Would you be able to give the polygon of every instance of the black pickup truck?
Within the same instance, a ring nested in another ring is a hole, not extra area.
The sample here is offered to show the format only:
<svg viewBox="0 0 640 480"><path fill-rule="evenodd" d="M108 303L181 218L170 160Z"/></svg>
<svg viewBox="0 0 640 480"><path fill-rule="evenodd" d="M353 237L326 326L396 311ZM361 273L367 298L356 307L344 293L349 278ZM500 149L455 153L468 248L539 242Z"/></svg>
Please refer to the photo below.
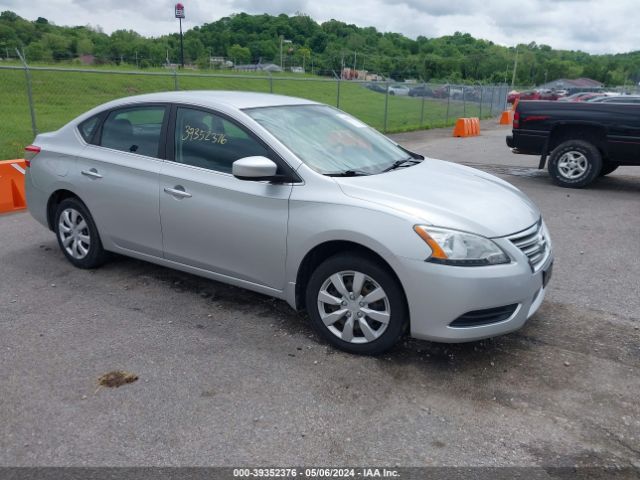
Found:
<svg viewBox="0 0 640 480"><path fill-rule="evenodd" d="M580 188L588 185L598 177L612 173L619 165L640 165L640 105L636 104L573 102L543 101L520 101L517 106L514 115L512 135L507 137L507 144L514 153L540 156L539 168L544 168L548 156L548 170L554 182L563 187Z"/></svg>

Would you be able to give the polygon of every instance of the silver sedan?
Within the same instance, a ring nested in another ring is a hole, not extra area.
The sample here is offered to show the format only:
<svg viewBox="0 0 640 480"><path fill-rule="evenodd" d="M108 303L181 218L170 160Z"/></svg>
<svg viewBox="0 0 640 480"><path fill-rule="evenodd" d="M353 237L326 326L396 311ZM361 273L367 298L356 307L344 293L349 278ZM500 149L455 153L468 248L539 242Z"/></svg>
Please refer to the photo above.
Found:
<svg viewBox="0 0 640 480"><path fill-rule="evenodd" d="M354 353L375 354L391 348L406 331L416 338L448 342L470 341L518 330L543 302L553 260L549 235L537 207L519 190L500 179L474 169L425 157L408 151L351 116L326 105L290 97L245 92L187 91L134 96L107 103L87 112L55 132L40 134L26 150L27 164L26 186L29 210L36 219L55 233L65 257L78 268L96 268L115 252L285 299L294 309L306 310L315 329L334 346Z"/></svg>

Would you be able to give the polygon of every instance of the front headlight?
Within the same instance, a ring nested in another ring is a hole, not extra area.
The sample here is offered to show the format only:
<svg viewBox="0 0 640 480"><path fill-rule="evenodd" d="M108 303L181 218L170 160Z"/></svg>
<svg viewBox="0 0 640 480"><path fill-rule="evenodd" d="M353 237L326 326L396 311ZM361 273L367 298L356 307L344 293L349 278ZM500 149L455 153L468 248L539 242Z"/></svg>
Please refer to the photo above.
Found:
<svg viewBox="0 0 640 480"><path fill-rule="evenodd" d="M510 263L510 258L498 245L488 238L469 233L436 227L416 225L413 230L428 244L432 251L431 256L426 260L435 263L459 266L478 266Z"/></svg>

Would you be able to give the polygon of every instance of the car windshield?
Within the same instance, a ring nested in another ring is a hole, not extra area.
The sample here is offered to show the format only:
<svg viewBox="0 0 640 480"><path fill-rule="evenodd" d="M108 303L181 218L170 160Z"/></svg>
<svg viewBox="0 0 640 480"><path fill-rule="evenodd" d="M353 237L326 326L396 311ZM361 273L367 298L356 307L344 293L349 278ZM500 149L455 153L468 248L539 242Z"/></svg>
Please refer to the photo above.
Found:
<svg viewBox="0 0 640 480"><path fill-rule="evenodd" d="M323 105L295 105L291 106L264 107L244 110L245 112L260 124L294 153L306 164L317 172L328 175L351 174L362 175L379 173L400 161L410 158L408 154L377 131L356 119L334 108Z"/></svg>

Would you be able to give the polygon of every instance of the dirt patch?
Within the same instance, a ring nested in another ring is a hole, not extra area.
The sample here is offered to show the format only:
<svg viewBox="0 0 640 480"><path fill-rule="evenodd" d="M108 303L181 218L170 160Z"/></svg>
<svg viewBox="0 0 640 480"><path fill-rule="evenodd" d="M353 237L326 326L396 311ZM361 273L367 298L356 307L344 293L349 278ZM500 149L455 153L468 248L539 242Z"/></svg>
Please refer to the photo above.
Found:
<svg viewBox="0 0 640 480"><path fill-rule="evenodd" d="M120 386L132 383L138 380L138 375L129 372L118 370L109 372L102 375L98 378L98 382L99 388L105 386L105 387L114 388L120 387Z"/></svg>

